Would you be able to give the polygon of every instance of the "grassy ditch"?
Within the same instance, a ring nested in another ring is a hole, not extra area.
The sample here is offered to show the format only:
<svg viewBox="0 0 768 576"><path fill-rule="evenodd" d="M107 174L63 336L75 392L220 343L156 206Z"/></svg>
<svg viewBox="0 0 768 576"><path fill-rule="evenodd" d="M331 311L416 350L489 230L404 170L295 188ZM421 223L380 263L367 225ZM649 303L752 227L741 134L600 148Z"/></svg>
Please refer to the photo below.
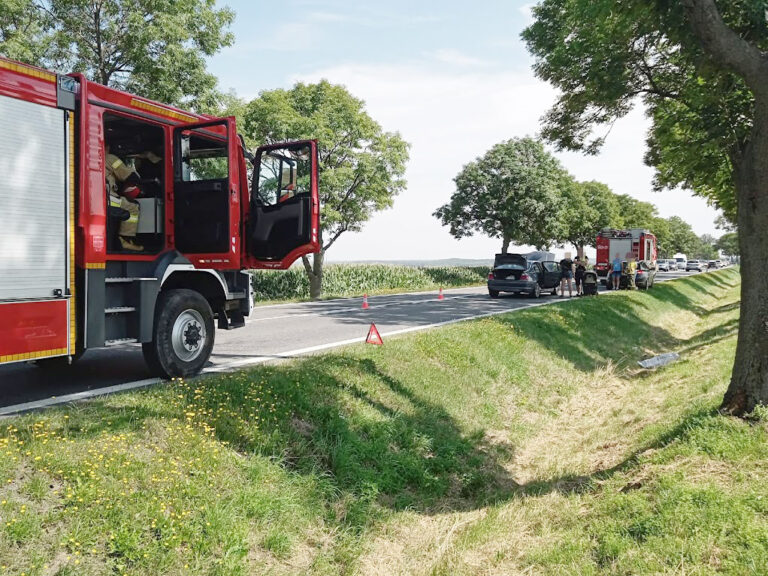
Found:
<svg viewBox="0 0 768 576"><path fill-rule="evenodd" d="M426 574L758 574L768 563L768 424L759 418L746 422L717 415L715 408L728 380L738 320L738 274L731 269L657 285L650 292L620 293L559 303L390 340L382 348L359 345L331 354L197 381L181 382L0 422L0 574ZM681 353L682 361L652 372L640 371L634 363L647 355L672 349Z"/></svg>
<svg viewBox="0 0 768 576"><path fill-rule="evenodd" d="M486 283L489 267L419 267L378 264L329 264L324 267L323 286L323 298L337 298L362 296L365 292L369 295L448 288L453 288L480 285ZM302 267L294 267L286 271L253 271L255 302L289 300L304 300L309 298L309 281Z"/></svg>

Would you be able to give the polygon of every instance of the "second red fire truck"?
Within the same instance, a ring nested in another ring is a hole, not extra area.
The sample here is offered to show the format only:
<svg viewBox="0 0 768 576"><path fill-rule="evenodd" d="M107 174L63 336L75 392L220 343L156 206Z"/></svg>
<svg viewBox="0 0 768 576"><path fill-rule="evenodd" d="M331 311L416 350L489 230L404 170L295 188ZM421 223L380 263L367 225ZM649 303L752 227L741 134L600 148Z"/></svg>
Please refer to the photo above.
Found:
<svg viewBox="0 0 768 576"><path fill-rule="evenodd" d="M606 279L613 260L617 254L624 262L633 259L637 261L646 260L655 268L657 257L657 243L656 238L649 230L636 228L627 230L609 229L600 230L596 240L596 262L594 268L600 278Z"/></svg>
<svg viewBox="0 0 768 576"><path fill-rule="evenodd" d="M216 328L227 329L243 326L253 303L249 269L286 269L300 256L319 251L319 213L316 141L304 141L261 147L252 156L245 148L232 117L220 118L190 113L88 81L81 74L61 75L0 58L0 261L0 363L35 360L42 365L68 364L88 349L134 342L142 344L144 355L153 372L163 377L188 376L200 371L211 353ZM139 215L131 245L119 236L121 225L131 214L109 202L106 156L117 157L135 171Z"/></svg>

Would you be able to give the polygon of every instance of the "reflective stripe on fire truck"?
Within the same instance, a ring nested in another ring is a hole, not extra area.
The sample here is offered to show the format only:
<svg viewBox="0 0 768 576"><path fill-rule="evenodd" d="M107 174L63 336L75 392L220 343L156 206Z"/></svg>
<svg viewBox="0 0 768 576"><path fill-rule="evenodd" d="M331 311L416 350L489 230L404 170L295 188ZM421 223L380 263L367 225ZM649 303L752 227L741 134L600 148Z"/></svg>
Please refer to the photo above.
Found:
<svg viewBox="0 0 768 576"><path fill-rule="evenodd" d="M76 275L75 268L76 264L75 241L75 198L76 194L75 177L75 134L74 113L69 113L68 119L69 143L68 153L69 167L69 235L70 249L69 256L70 260L69 265L70 296L69 303L70 332L69 353L71 355L75 354L76 350L77 337L76 312Z"/></svg>
<svg viewBox="0 0 768 576"><path fill-rule="evenodd" d="M54 83L56 80L56 75L52 73L14 62L10 62L2 59L0 59L0 68L10 70L25 75Z"/></svg>
<svg viewBox="0 0 768 576"><path fill-rule="evenodd" d="M68 354L67 348L56 349L39 351L15 354L0 356L0 363L37 359L52 356L60 356Z"/></svg>

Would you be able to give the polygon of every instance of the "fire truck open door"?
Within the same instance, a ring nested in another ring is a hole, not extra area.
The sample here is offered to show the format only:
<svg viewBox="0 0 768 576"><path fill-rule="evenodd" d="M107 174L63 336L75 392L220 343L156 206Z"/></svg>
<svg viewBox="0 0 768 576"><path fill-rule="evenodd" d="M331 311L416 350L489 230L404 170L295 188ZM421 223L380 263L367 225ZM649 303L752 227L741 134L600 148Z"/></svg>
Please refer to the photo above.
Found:
<svg viewBox="0 0 768 576"><path fill-rule="evenodd" d="M258 149L254 161L246 238L247 255L243 264L249 268L287 268L301 256L319 251L319 211L317 141L300 141L265 146Z"/></svg>
<svg viewBox="0 0 768 576"><path fill-rule="evenodd" d="M74 138L71 112L7 96L0 96L0 172L2 179L0 186L0 363L74 354L74 312L71 300L75 288L71 266L74 211L71 196L74 172L73 145Z"/></svg>
<svg viewBox="0 0 768 576"><path fill-rule="evenodd" d="M227 119L178 126L174 131L174 183L173 212L175 247L184 254L220 254L227 255L230 251L230 239L232 211L230 195L237 197L236 183L237 165L237 152L239 143L235 136L234 120Z"/></svg>

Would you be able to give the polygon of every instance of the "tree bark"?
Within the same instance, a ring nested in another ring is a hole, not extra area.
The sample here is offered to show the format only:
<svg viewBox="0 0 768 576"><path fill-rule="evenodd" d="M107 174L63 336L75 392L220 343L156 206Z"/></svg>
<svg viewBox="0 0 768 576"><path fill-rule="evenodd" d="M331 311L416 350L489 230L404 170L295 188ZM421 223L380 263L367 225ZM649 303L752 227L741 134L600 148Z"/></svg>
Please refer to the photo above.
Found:
<svg viewBox="0 0 768 576"><path fill-rule="evenodd" d="M325 250L321 250L320 252L313 254L313 259L311 265L307 256L302 256L302 261L310 283L310 299L314 301L319 299L322 294L323 266Z"/></svg>
<svg viewBox="0 0 768 576"><path fill-rule="evenodd" d="M502 244L501 252L502 254L506 254L508 253L508 249L511 241L508 237L503 237Z"/></svg>
<svg viewBox="0 0 768 576"><path fill-rule="evenodd" d="M577 256L579 259L583 259L584 258L584 254L585 246L582 244L581 244L577 246Z"/></svg>
<svg viewBox="0 0 768 576"><path fill-rule="evenodd" d="M736 183L738 203L737 217L739 233L739 244L741 255L741 296L739 330L735 360L730 383L723 400L720 410L738 416L750 413L759 404L768 405L768 291L765 285L766 271L766 258L768 254L768 98L760 98L756 101L753 129L741 165L736 167Z"/></svg>
<svg viewBox="0 0 768 576"><path fill-rule="evenodd" d="M736 354L730 382L721 406L722 411L739 416L749 413L759 404L768 404L768 291L764 287L765 263L768 252L768 64L759 49L727 26L720 15L714 0L681 0L693 32L703 49L717 66L740 75L751 89L755 102L752 130L740 161L733 167L738 207L737 216L740 249L742 254L740 315Z"/></svg>

